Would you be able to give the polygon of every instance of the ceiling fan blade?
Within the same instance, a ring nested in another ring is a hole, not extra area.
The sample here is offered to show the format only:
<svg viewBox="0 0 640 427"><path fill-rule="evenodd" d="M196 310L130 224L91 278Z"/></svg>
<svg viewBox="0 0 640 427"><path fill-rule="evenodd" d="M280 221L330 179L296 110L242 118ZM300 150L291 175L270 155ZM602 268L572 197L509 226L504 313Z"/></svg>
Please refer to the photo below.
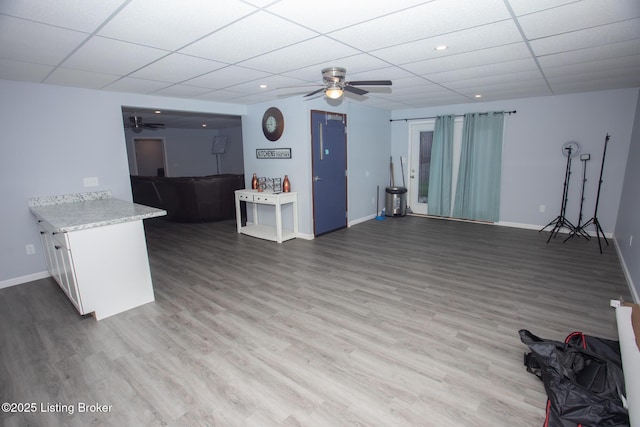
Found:
<svg viewBox="0 0 640 427"><path fill-rule="evenodd" d="M348 86L350 85L345 85L344 90L345 91L353 93L359 95L364 95L368 93L368 91L356 87Z"/></svg>
<svg viewBox="0 0 640 427"><path fill-rule="evenodd" d="M388 86L393 84L390 80L371 80L369 81L355 81L345 82L346 85L359 86L365 85L366 86Z"/></svg>
<svg viewBox="0 0 640 427"><path fill-rule="evenodd" d="M308 97L316 94L325 90L325 88L323 87L317 90L312 92L305 95L304 96L304 97Z"/></svg>

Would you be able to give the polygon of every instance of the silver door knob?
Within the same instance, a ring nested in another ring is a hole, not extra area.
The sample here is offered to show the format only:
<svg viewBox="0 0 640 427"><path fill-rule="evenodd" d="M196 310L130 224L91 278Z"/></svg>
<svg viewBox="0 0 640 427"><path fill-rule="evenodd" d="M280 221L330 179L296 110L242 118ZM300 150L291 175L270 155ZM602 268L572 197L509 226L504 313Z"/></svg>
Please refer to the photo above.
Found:
<svg viewBox="0 0 640 427"><path fill-rule="evenodd" d="M314 183L315 182L322 180L324 180L322 178L318 176L314 176L313 179Z"/></svg>

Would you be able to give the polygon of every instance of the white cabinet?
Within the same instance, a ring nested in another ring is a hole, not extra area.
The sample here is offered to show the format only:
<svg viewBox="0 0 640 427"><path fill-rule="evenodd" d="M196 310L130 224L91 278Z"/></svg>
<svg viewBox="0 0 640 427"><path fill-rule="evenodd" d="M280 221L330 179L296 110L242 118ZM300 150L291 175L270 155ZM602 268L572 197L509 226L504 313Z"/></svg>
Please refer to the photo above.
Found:
<svg viewBox="0 0 640 427"><path fill-rule="evenodd" d="M81 314L85 314L80 298L73 264L73 260L67 239L66 233L56 233L48 229L41 221L40 226L40 232L44 251L48 269L58 284L76 308Z"/></svg>
<svg viewBox="0 0 640 427"><path fill-rule="evenodd" d="M297 237L298 233L297 193L293 192L285 193L271 193L259 192L256 190L235 190L235 197L237 232L259 238L269 240L275 241L279 243ZM258 214L258 205L270 205L274 206L275 212L275 226L264 225L259 223ZM252 205L253 223L242 226L241 210L240 203L244 201ZM282 206L286 204L292 204L292 228L283 229L282 218Z"/></svg>
<svg viewBox="0 0 640 427"><path fill-rule="evenodd" d="M148 260L144 231L141 220L68 232L58 232L45 221L39 219L40 231L48 270L81 315L92 313L98 320L153 301L154 297Z"/></svg>

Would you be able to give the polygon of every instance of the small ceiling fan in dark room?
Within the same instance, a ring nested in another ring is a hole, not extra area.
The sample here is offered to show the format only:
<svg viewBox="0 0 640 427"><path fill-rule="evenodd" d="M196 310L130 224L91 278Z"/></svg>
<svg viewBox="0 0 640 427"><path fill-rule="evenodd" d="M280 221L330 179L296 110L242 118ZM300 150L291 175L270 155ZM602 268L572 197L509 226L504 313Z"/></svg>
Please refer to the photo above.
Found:
<svg viewBox="0 0 640 427"><path fill-rule="evenodd" d="M123 127L130 129L135 133L141 133L143 129L154 130L160 129L164 129L165 125L162 123L144 123L142 117L137 116L133 115L128 117L130 123L125 123Z"/></svg>

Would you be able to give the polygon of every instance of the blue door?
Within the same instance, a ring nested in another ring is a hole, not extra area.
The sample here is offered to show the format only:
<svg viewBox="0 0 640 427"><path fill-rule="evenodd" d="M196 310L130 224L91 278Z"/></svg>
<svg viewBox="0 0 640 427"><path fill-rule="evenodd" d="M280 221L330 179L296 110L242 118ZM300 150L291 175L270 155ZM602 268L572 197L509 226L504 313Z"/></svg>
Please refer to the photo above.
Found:
<svg viewBox="0 0 640 427"><path fill-rule="evenodd" d="M319 111L311 111L312 133L312 166L314 235L318 236L347 226L347 178L346 173L347 169L346 146L346 115Z"/></svg>

